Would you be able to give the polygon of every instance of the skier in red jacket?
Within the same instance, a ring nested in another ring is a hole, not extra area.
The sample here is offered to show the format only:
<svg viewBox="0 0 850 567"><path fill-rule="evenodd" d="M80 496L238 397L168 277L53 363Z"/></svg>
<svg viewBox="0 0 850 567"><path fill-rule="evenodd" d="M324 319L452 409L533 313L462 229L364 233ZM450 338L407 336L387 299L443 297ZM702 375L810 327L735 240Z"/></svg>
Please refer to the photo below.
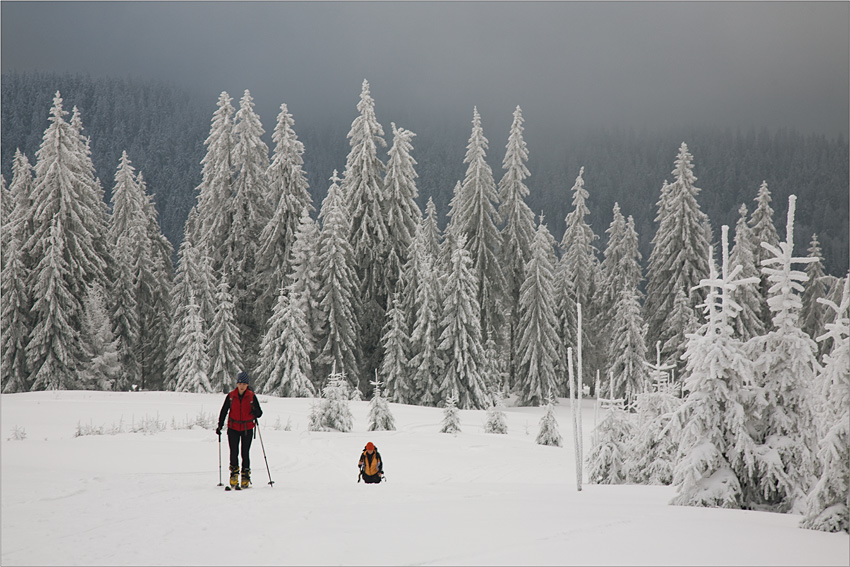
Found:
<svg viewBox="0 0 850 567"><path fill-rule="evenodd" d="M230 451L230 488L240 489L239 480L239 468L238 463L240 440L242 461L241 476L241 488L248 488L250 484L250 460L249 453L254 431L256 419L263 415L256 395L249 387L249 377L246 371L241 371L237 377L237 388L227 394L219 416L219 423L215 433L220 436L226 415L229 411L227 435Z"/></svg>

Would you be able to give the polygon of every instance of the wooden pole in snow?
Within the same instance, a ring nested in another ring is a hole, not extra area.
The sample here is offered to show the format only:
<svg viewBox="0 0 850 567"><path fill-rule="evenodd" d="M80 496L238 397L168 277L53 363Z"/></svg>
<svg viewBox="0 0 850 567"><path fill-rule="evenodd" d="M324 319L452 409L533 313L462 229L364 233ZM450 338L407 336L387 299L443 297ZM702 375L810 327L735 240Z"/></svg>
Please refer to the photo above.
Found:
<svg viewBox="0 0 850 567"><path fill-rule="evenodd" d="M573 370L572 355L572 348L568 346L568 369L570 385L570 397L573 420L574 444L575 449L576 475L577 490L581 492L582 486L582 467L580 451L581 451L578 424L578 418L576 404L576 382Z"/></svg>

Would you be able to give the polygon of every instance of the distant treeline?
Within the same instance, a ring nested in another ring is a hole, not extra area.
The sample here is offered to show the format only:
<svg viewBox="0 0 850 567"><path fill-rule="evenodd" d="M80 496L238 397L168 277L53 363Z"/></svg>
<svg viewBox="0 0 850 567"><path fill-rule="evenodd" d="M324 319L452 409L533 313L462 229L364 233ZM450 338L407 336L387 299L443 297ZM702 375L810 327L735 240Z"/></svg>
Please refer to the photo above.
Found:
<svg viewBox="0 0 850 567"><path fill-rule="evenodd" d="M589 223L600 239L596 248L602 250L614 203L618 202L624 214L634 217L644 260L649 256L660 187L670 176L679 143L686 142L693 156L701 209L710 217L717 243L722 223L734 227L742 202L752 211L759 186L766 179L773 197L777 228L783 236L788 194L798 194L796 253L804 256L812 233L817 232L823 251L825 272L838 276L846 274L850 257L850 154L847 139L804 134L788 129L769 130L675 127L665 124L653 130L604 129L556 133L525 131L529 152L528 206L537 214L543 213L555 239L562 238L571 197L569 192L582 165L588 194ZM84 132L92 141L92 159L108 199L121 152L125 149L155 197L163 232L177 250L182 239L184 223L197 195L204 145L218 93L210 93L204 100L168 84L48 73L2 73L2 173L9 182L13 154L18 147L33 161L44 131L53 95L59 89L69 110L75 105L82 111ZM398 124L415 132L413 155L417 162L419 204L422 210L429 196L433 198L443 226L455 183L463 178L466 166L462 163L470 126L416 116L412 108L410 123ZM357 114L355 98L343 114L328 114L322 123L308 123L294 115L296 132L305 145L304 163L315 205L325 196L333 168L342 172L349 149L346 134ZM487 127L496 120L508 124L508 117L482 116L484 134L490 141L487 158L498 181L505 149L497 140L505 140L508 134ZM266 142L270 147L274 116L262 116ZM381 94L375 95L377 117L387 132L391 127L381 111Z"/></svg>

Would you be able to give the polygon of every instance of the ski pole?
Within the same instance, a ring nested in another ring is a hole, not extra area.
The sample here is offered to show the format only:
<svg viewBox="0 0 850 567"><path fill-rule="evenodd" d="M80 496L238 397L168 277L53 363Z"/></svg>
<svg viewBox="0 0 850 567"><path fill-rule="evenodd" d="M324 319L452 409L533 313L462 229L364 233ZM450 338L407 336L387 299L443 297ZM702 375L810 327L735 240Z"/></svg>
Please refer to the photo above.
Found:
<svg viewBox="0 0 850 567"><path fill-rule="evenodd" d="M269 485L273 487L274 481L271 479L270 472L263 443L258 421L256 418L254 421L256 425L256 429L261 443L261 447L263 451L264 458L267 469L267 471L269 478Z"/></svg>
<svg viewBox="0 0 850 567"><path fill-rule="evenodd" d="M219 455L218 454L219 461L219 482L217 486L223 486L221 480L221 470L222 472L221 463L221 434L219 431L218 436L218 441Z"/></svg>

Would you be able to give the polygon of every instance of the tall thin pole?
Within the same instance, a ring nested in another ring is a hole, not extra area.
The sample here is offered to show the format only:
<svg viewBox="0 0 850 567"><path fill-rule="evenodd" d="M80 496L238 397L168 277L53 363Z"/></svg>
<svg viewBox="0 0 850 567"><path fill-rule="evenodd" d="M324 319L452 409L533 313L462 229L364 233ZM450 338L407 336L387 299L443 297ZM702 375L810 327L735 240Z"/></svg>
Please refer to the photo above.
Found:
<svg viewBox="0 0 850 567"><path fill-rule="evenodd" d="M582 396L583 392L582 355L582 314L581 303L577 303L578 327L578 340L577 344L578 350L578 374L577 381L578 389L577 393L578 403L578 430L579 452L579 471L582 476L583 466L583 444L582 421ZM580 475L579 484L582 479Z"/></svg>
<svg viewBox="0 0 850 567"><path fill-rule="evenodd" d="M568 369L570 385L570 397L573 420L574 443L575 453L577 490L581 492L582 486L582 465L581 460L577 410L576 407L576 382L573 370L572 355L572 348L568 346Z"/></svg>

